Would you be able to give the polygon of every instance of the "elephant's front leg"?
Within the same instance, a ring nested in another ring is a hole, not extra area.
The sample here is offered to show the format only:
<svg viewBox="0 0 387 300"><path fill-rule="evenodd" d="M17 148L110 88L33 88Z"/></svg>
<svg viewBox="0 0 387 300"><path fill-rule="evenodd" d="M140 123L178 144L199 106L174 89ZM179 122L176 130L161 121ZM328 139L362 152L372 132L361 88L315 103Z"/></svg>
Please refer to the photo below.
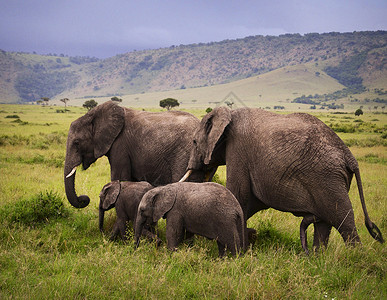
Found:
<svg viewBox="0 0 387 300"><path fill-rule="evenodd" d="M126 239L127 241L127 225L128 219L124 218L117 217L117 222L116 220L117 228L117 232L119 232L121 239L125 241Z"/></svg>
<svg viewBox="0 0 387 300"><path fill-rule="evenodd" d="M183 223L183 217L178 213L176 213L170 212L167 217L166 224L166 232L167 248L172 251L178 250L177 249L178 245L183 241L185 231Z"/></svg>
<svg viewBox="0 0 387 300"><path fill-rule="evenodd" d="M226 249L225 245L217 240L218 250L219 256L220 258L224 257L226 250Z"/></svg>
<svg viewBox="0 0 387 300"><path fill-rule="evenodd" d="M119 235L120 235L119 220L116 220L115 224L114 224L112 232L110 234L109 239L112 241L116 240Z"/></svg>
<svg viewBox="0 0 387 300"><path fill-rule="evenodd" d="M152 232L152 228L154 228L155 227L150 227L148 228L147 226L143 228L141 235L146 237L147 238L151 241L156 241L157 248L158 247L161 245L162 241L156 234Z"/></svg>

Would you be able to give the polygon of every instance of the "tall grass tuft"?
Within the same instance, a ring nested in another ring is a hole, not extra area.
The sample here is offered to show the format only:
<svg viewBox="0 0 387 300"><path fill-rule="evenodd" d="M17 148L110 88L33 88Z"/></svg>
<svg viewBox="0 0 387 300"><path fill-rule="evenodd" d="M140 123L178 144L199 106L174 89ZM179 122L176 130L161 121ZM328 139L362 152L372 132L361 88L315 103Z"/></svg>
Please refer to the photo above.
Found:
<svg viewBox="0 0 387 300"><path fill-rule="evenodd" d="M67 217L69 213L68 209L64 205L63 200L57 193L51 191L41 192L28 198L8 204L1 208L0 213L1 220L6 220L11 223L22 223L26 225L33 225L44 222L50 219Z"/></svg>

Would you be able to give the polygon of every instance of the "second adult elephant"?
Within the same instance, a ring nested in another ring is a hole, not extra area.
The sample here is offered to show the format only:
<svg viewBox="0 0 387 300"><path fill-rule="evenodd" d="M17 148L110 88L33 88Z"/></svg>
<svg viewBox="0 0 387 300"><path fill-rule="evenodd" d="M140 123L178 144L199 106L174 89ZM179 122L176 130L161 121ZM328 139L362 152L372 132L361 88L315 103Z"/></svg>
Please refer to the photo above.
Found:
<svg viewBox="0 0 387 300"><path fill-rule="evenodd" d="M109 100L91 110L83 116L72 122L68 133L67 146L64 170L64 178L66 195L69 201L74 207L82 208L88 205L90 201L89 197L85 195L77 196L75 189L75 168L82 164L85 170L100 157L106 155L109 159L111 175L111 180L132 181L146 181L153 185L167 184L178 181L184 173L188 164L189 154L192 144L192 134L199 123L198 119L189 113L181 112L154 112L138 111L122 107ZM202 181L201 175L198 173L196 178L191 181Z"/></svg>
<svg viewBox="0 0 387 300"><path fill-rule="evenodd" d="M326 246L332 226L338 230L345 241L351 243L360 241L356 229L353 210L348 194L353 174L355 174L365 217L365 225L374 239L384 242L379 230L369 217L365 205L358 163L344 142L325 124L311 115L298 113L286 115L277 114L258 109L245 108L233 110L223 107L218 107L204 117L194 136L194 145L188 166L190 170L204 170L227 164L227 186L240 202L245 215L246 220L257 212L270 207L306 218L301 229L301 238L306 238L304 232L312 216L316 219L315 226L314 246L318 248L322 242Z"/></svg>

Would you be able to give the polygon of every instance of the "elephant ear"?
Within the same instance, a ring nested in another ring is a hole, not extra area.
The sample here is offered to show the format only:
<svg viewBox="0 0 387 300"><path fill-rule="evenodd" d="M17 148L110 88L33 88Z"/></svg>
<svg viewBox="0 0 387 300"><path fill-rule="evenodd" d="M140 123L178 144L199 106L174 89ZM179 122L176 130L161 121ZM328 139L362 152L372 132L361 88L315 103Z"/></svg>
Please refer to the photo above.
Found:
<svg viewBox="0 0 387 300"><path fill-rule="evenodd" d="M153 201L153 222L156 222L171 210L175 203L176 199L176 193L164 192L158 192L154 194Z"/></svg>
<svg viewBox="0 0 387 300"><path fill-rule="evenodd" d="M109 183L104 186L100 194L100 207L104 210L108 210L114 207L119 195L121 190L121 186L120 182L117 180Z"/></svg>
<svg viewBox="0 0 387 300"><path fill-rule="evenodd" d="M124 109L111 101L108 101L98 106L94 109L92 125L93 125L94 157L98 158L106 154L121 131L124 125L125 119L125 114Z"/></svg>
<svg viewBox="0 0 387 300"><path fill-rule="evenodd" d="M201 122L201 129L202 133L207 139L207 144L206 142L207 148L205 149L204 160L204 164L208 165L211 160L211 157L217 143L221 137L224 131L227 126L231 121L231 112L229 108L224 107L220 107L215 109L204 117Z"/></svg>

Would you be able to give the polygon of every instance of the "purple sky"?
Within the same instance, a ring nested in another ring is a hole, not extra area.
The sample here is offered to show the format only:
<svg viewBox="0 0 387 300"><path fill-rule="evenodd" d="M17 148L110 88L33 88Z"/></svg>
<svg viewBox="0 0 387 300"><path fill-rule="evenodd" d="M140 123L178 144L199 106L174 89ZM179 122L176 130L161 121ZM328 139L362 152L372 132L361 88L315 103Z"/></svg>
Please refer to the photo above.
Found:
<svg viewBox="0 0 387 300"><path fill-rule="evenodd" d="M198 43L240 38L253 35L278 35L288 33L333 32L347 32L371 30L387 30L387 0L286 0L257 1L245 0L190 0L140 0L136 1L122 0L0 0L0 49L7 51L22 51L43 54L53 53L74 56L92 56L104 58L135 50L152 49L174 45Z"/></svg>

